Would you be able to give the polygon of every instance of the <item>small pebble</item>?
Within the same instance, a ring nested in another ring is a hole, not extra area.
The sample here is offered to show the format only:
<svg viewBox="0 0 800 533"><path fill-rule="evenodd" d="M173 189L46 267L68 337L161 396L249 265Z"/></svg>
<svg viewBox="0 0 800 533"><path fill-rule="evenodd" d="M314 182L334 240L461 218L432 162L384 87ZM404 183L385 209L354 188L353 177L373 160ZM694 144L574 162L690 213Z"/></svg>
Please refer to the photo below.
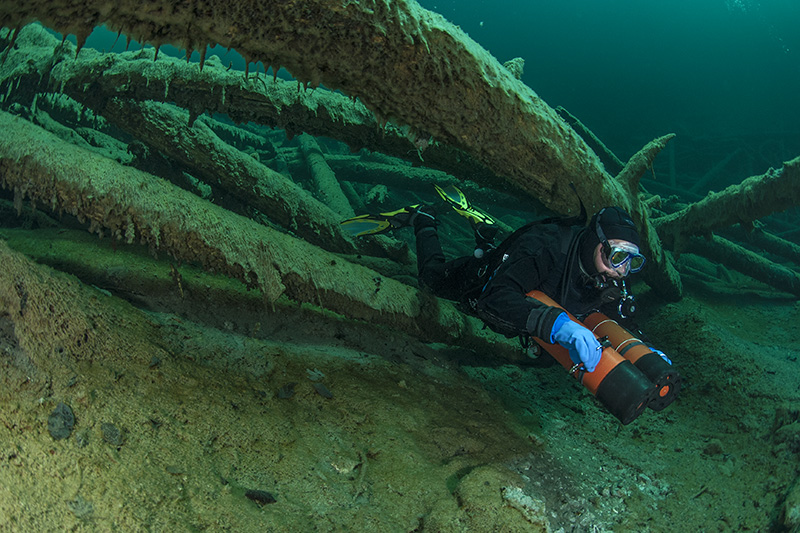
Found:
<svg viewBox="0 0 800 533"><path fill-rule="evenodd" d="M266 491L250 489L246 491L245 496L251 500L255 502L260 506L267 504L275 503L277 501L274 496L270 493Z"/></svg>
<svg viewBox="0 0 800 533"><path fill-rule="evenodd" d="M86 500L78 494L75 500L67 501L67 506L78 519L89 519L94 511L92 503Z"/></svg>
<svg viewBox="0 0 800 533"><path fill-rule="evenodd" d="M75 424L74 414L71 408L66 404L59 402L54 411L48 416L48 430L52 437L56 440L64 439L69 437Z"/></svg>
<svg viewBox="0 0 800 533"><path fill-rule="evenodd" d="M703 450L703 454L710 456L720 455L724 453L723 447L720 439L716 438L712 438L706 445Z"/></svg>
<svg viewBox="0 0 800 533"><path fill-rule="evenodd" d="M295 393L294 388L298 383L293 382L285 385L278 390L277 395L278 399L288 399L293 397Z"/></svg>
<svg viewBox="0 0 800 533"><path fill-rule="evenodd" d="M307 375L308 378L312 381L319 381L325 377L325 374L315 368L316 369L306 369Z"/></svg>
<svg viewBox="0 0 800 533"><path fill-rule="evenodd" d="M121 446L124 440L123 435L120 429L113 424L109 423L102 423L101 427L103 439L110 444L117 446Z"/></svg>
<svg viewBox="0 0 800 533"><path fill-rule="evenodd" d="M75 440L78 447L82 448L89 444L89 431L86 427L84 429L77 431L75 435Z"/></svg>
<svg viewBox="0 0 800 533"><path fill-rule="evenodd" d="M316 382L312 384L317 393L327 399L332 399L333 395L331 391L322 383Z"/></svg>

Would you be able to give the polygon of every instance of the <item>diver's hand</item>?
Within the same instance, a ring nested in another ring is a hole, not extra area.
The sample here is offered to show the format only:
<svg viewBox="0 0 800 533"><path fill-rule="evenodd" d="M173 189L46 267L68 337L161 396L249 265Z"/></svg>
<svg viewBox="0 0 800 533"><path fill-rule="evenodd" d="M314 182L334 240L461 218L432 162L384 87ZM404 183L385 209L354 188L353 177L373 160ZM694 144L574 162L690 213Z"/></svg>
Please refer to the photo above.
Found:
<svg viewBox="0 0 800 533"><path fill-rule="evenodd" d="M601 346L591 331L585 327L569 319L566 314L562 314L555 321L551 335L551 339L569 350L571 360L575 363L583 363L587 372L593 372L600 360L602 351Z"/></svg>
<svg viewBox="0 0 800 533"><path fill-rule="evenodd" d="M670 365L672 365L673 364L671 360L669 359L665 353L655 348L651 347L648 348L654 353L658 355L663 359Z"/></svg>

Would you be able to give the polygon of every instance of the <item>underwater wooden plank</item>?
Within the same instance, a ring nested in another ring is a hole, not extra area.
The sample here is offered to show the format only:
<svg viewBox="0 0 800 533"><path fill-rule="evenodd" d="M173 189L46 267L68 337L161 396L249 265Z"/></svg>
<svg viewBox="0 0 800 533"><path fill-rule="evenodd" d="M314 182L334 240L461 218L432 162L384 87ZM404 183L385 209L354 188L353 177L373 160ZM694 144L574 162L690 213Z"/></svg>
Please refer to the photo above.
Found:
<svg viewBox="0 0 800 533"><path fill-rule="evenodd" d="M134 137L146 140L147 144L192 169L193 173L208 183L219 186L248 205L263 212L270 219L310 242L330 251L356 254L358 249L350 238L341 231L339 223L341 217L291 180L272 170L220 140L202 121L196 121L192 127L187 126L188 113L179 108L151 101L137 102L115 98L99 111L107 119Z"/></svg>
<svg viewBox="0 0 800 533"><path fill-rule="evenodd" d="M268 304L284 294L295 301L313 303L351 318L363 319L401 329L418 337L480 347L490 353L503 348L497 338L482 331L477 320L461 313L449 302L438 299L308 243L228 211L160 179L68 143L21 118L2 112L0 116L0 129L6 134L0 138L0 185L15 192L15 204L21 209L25 197L56 212L67 212L90 224L90 230L129 242L140 242L182 260L199 263L206 269L225 274L262 291Z"/></svg>
<svg viewBox="0 0 800 533"><path fill-rule="evenodd" d="M151 48L114 54L104 54L92 49L84 49L76 56L75 47L68 41L63 43L36 23L20 29L13 50L9 50L6 62L0 66L1 75L24 88L65 93L91 107L103 106L105 100L115 97L139 101L150 100L175 104L189 111L191 124L203 112L224 114L237 123L251 122L284 130L290 138L302 132L333 138L348 145L353 152L364 148L403 159L486 184L503 183L498 177L465 152L441 143L430 143L420 152L407 131L388 123L379 126L373 114L357 100L321 87L315 90L304 90L299 83L252 72L246 77L239 71L226 68L216 55L209 56L202 69L195 63L157 53ZM24 92L14 90L14 99L22 99ZM0 43L8 42L8 36L0 34Z"/></svg>
<svg viewBox="0 0 800 533"><path fill-rule="evenodd" d="M236 49L249 62L261 61L265 66L282 67L309 87L323 86L360 99L382 124L386 119L412 128L415 140L432 136L436 141L462 148L515 185L541 199L549 207L561 213L578 212L578 202L568 183L575 181L590 211L609 203L630 203L583 141L532 89L526 86L461 29L413 1L342 2L338 0L306 0L294 2L218 2L198 0L160 6L154 2L144 10L140 2L125 0L111 4L95 0L59 2L57 11L47 0L34 0L24 5L0 6L0 21L10 28L35 20L63 33L75 33L80 48L94 27L103 24L156 47L167 42L190 51L218 44Z"/></svg>
<svg viewBox="0 0 800 533"><path fill-rule="evenodd" d="M308 0L293 2L219 3L197 0L163 8L142 9L140 2L121 1L112 6L98 1L60 3L57 13L46 0L35 0L22 6L0 6L0 22L13 27L35 20L64 33L76 33L80 47L94 26L104 24L157 47L166 42L188 49L205 51L207 45L219 44L236 49L249 62L260 61L266 66L286 68L293 76L311 88L321 85L360 99L382 124L389 120L410 127L410 137L416 141L432 137L439 142L462 149L513 185L535 197L549 208L562 213L577 213L579 201L569 184L573 183L590 213L606 205L621 205L646 229L649 214L636 195L631 195L626 186L606 173L596 154L555 111L464 32L435 13L422 9L414 0L377 0L367 3L332 0ZM650 285L669 298L680 297L679 279L653 231L645 230L641 248L653 260L646 276L654 278Z"/></svg>
<svg viewBox="0 0 800 533"><path fill-rule="evenodd" d="M771 169L761 175L749 177L739 184L732 185L719 192L711 192L703 199L690 205L682 210L655 220L654 225L664 240L671 246L676 246L681 239L693 235L708 235L713 231L726 228L738 223L746 227L752 227L753 222L763 217L800 205L800 156L785 162L780 170Z"/></svg>

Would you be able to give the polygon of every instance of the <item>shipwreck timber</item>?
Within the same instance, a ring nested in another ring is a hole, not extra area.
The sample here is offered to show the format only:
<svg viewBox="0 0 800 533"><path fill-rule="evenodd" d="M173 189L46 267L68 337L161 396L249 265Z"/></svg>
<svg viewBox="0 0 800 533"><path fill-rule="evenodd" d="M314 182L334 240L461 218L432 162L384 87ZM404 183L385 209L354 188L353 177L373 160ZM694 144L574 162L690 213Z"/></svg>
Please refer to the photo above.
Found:
<svg viewBox="0 0 800 533"><path fill-rule="evenodd" d="M439 15L421 8L416 2L380 0L367 4L326 0L309 0L302 2L219 5L200 0L165 9L143 10L139 3L125 1L114 4L68 1L55 13L46 1L38 0L26 4L0 7L0 24L17 28L35 19L60 32L77 34L79 50L94 27L104 24L157 47L168 42L190 50L199 49L204 60L207 45L221 44L238 50L248 62L259 61L272 68L283 67L308 87L326 86L361 100L382 125L389 120L407 126L414 139L433 137L436 141L461 149L552 210L563 213L577 213L579 203L569 184L574 183L585 206L593 212L605 205L619 205L629 211L637 223L647 227L649 214L641 201L603 169L599 159L566 122L530 89L466 34ZM680 279L653 232L644 231L642 249L653 260L647 274L649 283L664 295L675 299L681 295Z"/></svg>
<svg viewBox="0 0 800 533"><path fill-rule="evenodd" d="M129 54L104 56L92 51L74 55L69 43L54 46L53 39L40 31L39 44L50 51L14 73L15 84L35 84L32 92L57 90L69 95L136 136L160 139L155 148L184 163L203 157L212 134L200 123L197 133L192 126L203 111L225 112L238 121L249 120L286 127L288 132L329 132L352 146L375 145L387 153L398 153L431 133L438 141L431 146L432 167L449 169L457 178L464 178L458 163L482 161L505 178L509 184L535 196L552 209L568 212L571 200L558 191L566 172L579 177L575 185L590 209L606 203L617 203L630 211L642 230L643 250L650 260L645 276L648 283L667 298L680 296L680 279L669 256L662 250L657 229L674 234L675 215L651 222L649 204L639 193L639 181L672 135L655 140L634 156L614 179L604 172L595 155L560 118L514 77L500 67L494 71L496 61L455 28L410 2L391 9L408 11L399 26L411 32L413 44L425 43L428 57L422 59L444 67L425 71L420 83L454 83L474 97L464 104L458 126L470 131L470 118L482 120L487 102L506 113L526 119L504 125L517 139L497 137L506 146L487 149L448 133L451 124L436 112L425 119L441 122L436 126L408 119L421 120L401 103L397 91L360 96L372 113L358 102L324 90L308 92L287 89L288 83L229 73L213 56L203 68L170 59L157 60L152 50ZM255 174L247 169L242 175L232 172L226 187L249 203L270 211L280 224L322 248L349 252L353 244L338 230L335 211L346 214L351 212L343 191L329 187L321 195L332 193L336 201L325 206L299 190L287 197L296 199L282 205L274 187L290 190L291 183L277 174L246 184ZM140 100L176 101L188 110L187 120L181 137L191 146L170 145L173 124L160 130L151 105L135 104ZM311 55L284 63L296 74L308 73L312 87L322 80L312 64L324 64L332 58ZM532 167L531 161L508 152L528 145L539 165L548 165L548 170L519 180ZM230 163L219 168L257 168L255 175L267 171L254 162L228 151ZM331 178L333 170L326 161L307 147L319 178ZM286 29L292 9L270 7L285 31L309 32L313 30L301 24L296 30ZM335 11L335 16L368 30L364 13ZM359 95L359 82L375 83L370 73L360 78L343 80L341 89ZM481 66L481 76L471 72L456 83L449 69L458 64L462 68ZM478 182L494 184L497 176L478 167ZM370 243L373 251L392 256L392 244ZM384 122L387 116L410 126L402 133ZM369 61L372 52L358 49L358 42L341 45L357 51ZM392 49L398 60L408 60L407 51L401 46ZM384 124L380 142L375 142L374 121ZM320 28L318 38L335 36L337 29ZM220 144L209 161L217 161L227 150ZM384 98L398 108L393 113L380 106ZM29 15L7 13L8 20L27 19ZM109 15L111 22L126 10L124 6ZM20 30L6 33L9 41L17 40ZM163 36L150 40L157 46L171 38ZM498 97L497 87L515 98ZM419 73L416 62L405 73ZM676 240L670 234L668 247L676 247ZM283 48L269 48L277 58ZM148 40L148 32L140 31L138 38ZM463 155L453 158L442 154L452 155L454 149ZM486 125L499 128L501 124L489 121ZM272 189L257 190L267 182ZM543 182L552 188L543 194ZM202 163L194 166L203 175ZM215 181L214 170L206 178ZM527 127L536 133L518 131ZM745 198L744 189L736 194ZM509 169L509 165L526 168Z"/></svg>
<svg viewBox="0 0 800 533"><path fill-rule="evenodd" d="M503 347L497 338L482 331L476 320L459 313L452 304L432 297L391 279L376 280L374 271L351 263L339 256L327 253L304 241L261 225L209 203L164 181L67 143L22 119L0 112L0 127L6 134L0 141L0 186L14 190L19 209L27 198L54 211L71 213L90 223L92 231L131 242L140 242L185 261L197 262L207 269L225 274L261 291L268 304L284 294L297 302L310 302L352 318L381 322L415 333L419 337L468 345L471 337L490 353Z"/></svg>

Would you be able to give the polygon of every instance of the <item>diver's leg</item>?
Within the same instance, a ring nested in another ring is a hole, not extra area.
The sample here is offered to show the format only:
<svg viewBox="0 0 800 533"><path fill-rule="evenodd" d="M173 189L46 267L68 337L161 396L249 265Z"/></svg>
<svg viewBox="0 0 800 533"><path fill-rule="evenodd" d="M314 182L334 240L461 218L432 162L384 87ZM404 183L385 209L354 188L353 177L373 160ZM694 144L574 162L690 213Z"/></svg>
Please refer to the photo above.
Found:
<svg viewBox="0 0 800 533"><path fill-rule="evenodd" d="M424 211L427 216L416 216L414 222L414 227L416 242L418 269L418 275L421 285L427 287L436 294L444 277L444 267L446 260L439 240L437 224L433 210L428 208Z"/></svg>
<svg viewBox="0 0 800 533"><path fill-rule="evenodd" d="M477 271L474 257L463 257L447 262L439 240L437 225L433 217L417 217L414 222L416 240L418 267L418 275L421 286L427 288L440 297L458 301L462 299L472 271Z"/></svg>

